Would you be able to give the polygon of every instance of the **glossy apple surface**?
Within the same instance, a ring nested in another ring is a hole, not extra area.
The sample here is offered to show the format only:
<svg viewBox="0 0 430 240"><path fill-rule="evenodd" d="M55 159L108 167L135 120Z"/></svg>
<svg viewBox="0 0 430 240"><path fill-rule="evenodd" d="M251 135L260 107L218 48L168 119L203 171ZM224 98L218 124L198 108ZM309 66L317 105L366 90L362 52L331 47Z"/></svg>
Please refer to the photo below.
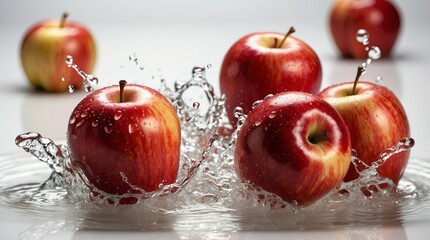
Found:
<svg viewBox="0 0 430 240"><path fill-rule="evenodd" d="M225 56L221 67L220 78L220 88L222 93L226 95L226 109L227 115L231 123L235 126L236 120L233 112L236 107L242 107L245 113L249 112L254 101L260 100L269 94L274 94L286 91L301 91L313 93L317 93L321 87L322 69L318 56L312 48L303 41L292 36L288 36L281 46L281 43L286 34L270 32L259 32L250 34L243 37L233 44Z"/></svg>
<svg viewBox="0 0 430 240"><path fill-rule="evenodd" d="M323 90L319 95L321 97L332 105L341 115L349 129L352 144L352 148L356 150L358 158L370 166L375 161L379 159L379 155L386 149L395 145L401 139L410 136L408 119L401 103L392 91L383 86L368 82L358 82L354 94L352 94L353 82L347 82L334 85ZM404 172L408 161L410 152L406 151L397 154L388 159L384 164L380 166L377 170L380 175L391 179L397 185ZM351 181L359 176L352 164L344 181Z"/></svg>
<svg viewBox="0 0 430 240"><path fill-rule="evenodd" d="M37 89L52 92L62 92L67 91L70 84L76 88L81 88L83 84L82 79L73 69L68 67L65 63L66 56L71 54L79 68L85 72L93 72L96 59L96 47L92 36L88 29L83 25L72 21L66 21L67 14L60 20L45 20L34 25L26 32L21 45L21 62L25 73L31 85Z"/></svg>
<svg viewBox="0 0 430 240"><path fill-rule="evenodd" d="M99 189L109 194L120 195L128 193L140 193L129 185L135 186L148 192L159 189L160 184L170 184L175 182L177 176L180 156L180 124L176 111L169 101L157 91L144 86L131 84L124 87L124 97L121 103L119 86L109 86L96 91L90 94L79 103L71 115L68 126L67 141L69 146L73 164L80 167L90 182Z"/></svg>
<svg viewBox="0 0 430 240"><path fill-rule="evenodd" d="M363 59L367 58L367 53L363 44L357 41L356 37L358 29L365 29L369 34L369 46L378 46L382 52L382 57L386 57L390 55L398 38L401 26L401 18L398 9L393 1L385 0L337 0L334 4L330 14L330 26L333 37L337 46L344 57L350 57L359 59Z"/></svg>
<svg viewBox="0 0 430 240"><path fill-rule="evenodd" d="M295 201L300 205L307 205L319 199L339 184L346 174L350 164L351 146L349 132L341 116L330 104L313 95L301 92L288 92L278 94L268 98L254 108L249 114L240 130L235 147L235 170L242 181L248 181L268 191L276 194L289 203Z"/></svg>

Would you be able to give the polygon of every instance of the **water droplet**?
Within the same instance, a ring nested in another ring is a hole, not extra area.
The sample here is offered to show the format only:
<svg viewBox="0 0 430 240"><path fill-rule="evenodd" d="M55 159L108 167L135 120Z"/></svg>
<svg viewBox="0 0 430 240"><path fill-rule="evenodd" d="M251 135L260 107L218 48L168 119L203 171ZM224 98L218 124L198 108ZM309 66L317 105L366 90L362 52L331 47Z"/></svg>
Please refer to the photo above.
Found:
<svg viewBox="0 0 430 240"><path fill-rule="evenodd" d="M98 120L94 120L91 125L92 127L96 127L98 124Z"/></svg>
<svg viewBox="0 0 430 240"><path fill-rule="evenodd" d="M73 93L75 91L75 87L73 85L69 85L68 88L69 93Z"/></svg>
<svg viewBox="0 0 430 240"><path fill-rule="evenodd" d="M104 126L104 128L105 132L109 134L113 131L113 127L112 124L111 124Z"/></svg>
<svg viewBox="0 0 430 240"><path fill-rule="evenodd" d="M94 88L88 85L84 86L84 89L86 93L89 93L94 91Z"/></svg>
<svg viewBox="0 0 430 240"><path fill-rule="evenodd" d="M192 106L193 108L193 109L197 110L200 106L200 103L198 102L194 102Z"/></svg>
<svg viewBox="0 0 430 240"><path fill-rule="evenodd" d="M72 67L73 63L74 65L74 60L73 56L69 55L67 55L65 59L65 61L68 67Z"/></svg>
<svg viewBox="0 0 430 240"><path fill-rule="evenodd" d="M119 120L122 116L122 111L118 111L114 116L114 120Z"/></svg>
<svg viewBox="0 0 430 240"><path fill-rule="evenodd" d="M83 126L83 124L85 121L85 119L83 119L79 121L76 125L76 127L80 127L82 124Z"/></svg>
<svg viewBox="0 0 430 240"><path fill-rule="evenodd" d="M130 125L129 123L128 128L129 133L131 133L135 132L135 129L133 125L131 123Z"/></svg>
<svg viewBox="0 0 430 240"><path fill-rule="evenodd" d="M257 127L260 125L261 125L262 122L259 120L257 121L256 121L254 125Z"/></svg>
<svg viewBox="0 0 430 240"><path fill-rule="evenodd" d="M64 83L65 79L64 76L63 78L62 76L61 81L63 81Z"/></svg>
<svg viewBox="0 0 430 240"><path fill-rule="evenodd" d="M273 118L276 116L276 111L272 111L269 115L268 117L272 119Z"/></svg>
<svg viewBox="0 0 430 240"><path fill-rule="evenodd" d="M377 76L375 80L375 83L379 84L383 83L383 78L381 76Z"/></svg>
<svg viewBox="0 0 430 240"><path fill-rule="evenodd" d="M144 70L144 66L140 66L139 68L140 70Z"/></svg>
<svg viewBox="0 0 430 240"><path fill-rule="evenodd" d="M74 124L76 120L77 119L73 116L72 116L69 121L70 124Z"/></svg>
<svg viewBox="0 0 430 240"><path fill-rule="evenodd" d="M207 64L206 68L208 69L212 67L212 64Z"/></svg>
<svg viewBox="0 0 430 240"><path fill-rule="evenodd" d="M369 41L369 35L367 31L363 29L359 29L357 32L356 39L357 41L362 43L364 45L368 45Z"/></svg>
<svg viewBox="0 0 430 240"><path fill-rule="evenodd" d="M94 85L97 85L99 81L97 77L93 75L88 74L86 78L87 82Z"/></svg>
<svg viewBox="0 0 430 240"><path fill-rule="evenodd" d="M368 57L371 59L376 60L380 58L381 56L381 52L380 48L376 46L372 46L368 52Z"/></svg>
<svg viewBox="0 0 430 240"><path fill-rule="evenodd" d="M137 63L138 59L135 53L129 56L129 60Z"/></svg>
<svg viewBox="0 0 430 240"><path fill-rule="evenodd" d="M195 79L204 79L206 78L205 73L205 67L201 66L195 66L194 68L193 66L192 73L192 78Z"/></svg>

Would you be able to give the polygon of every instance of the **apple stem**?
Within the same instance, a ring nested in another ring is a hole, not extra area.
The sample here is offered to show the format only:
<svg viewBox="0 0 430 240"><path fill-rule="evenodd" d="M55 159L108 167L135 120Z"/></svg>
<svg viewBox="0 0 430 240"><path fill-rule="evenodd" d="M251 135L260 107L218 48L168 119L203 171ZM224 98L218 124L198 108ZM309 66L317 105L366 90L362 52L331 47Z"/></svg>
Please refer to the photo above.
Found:
<svg viewBox="0 0 430 240"><path fill-rule="evenodd" d="M60 23L60 28L64 27L66 19L68 18L69 14L66 12L64 12L61 18Z"/></svg>
<svg viewBox="0 0 430 240"><path fill-rule="evenodd" d="M284 43L289 35L295 32L296 31L294 27L290 27L289 31L287 32L282 40L278 46L276 43L277 43L277 39L275 40L275 48L281 48Z"/></svg>
<svg viewBox="0 0 430 240"><path fill-rule="evenodd" d="M354 95L355 93L356 87L360 77L361 77L362 74L364 69L362 66L358 66L357 71L357 72L354 82L352 91L351 95Z"/></svg>
<svg viewBox="0 0 430 240"><path fill-rule="evenodd" d="M126 80L121 80L119 81L120 91L120 103L124 102L124 89L126 84L127 84Z"/></svg>
<svg viewBox="0 0 430 240"><path fill-rule="evenodd" d="M324 131L323 133L322 131L322 134L315 135L313 136L309 136L308 139L310 143L315 144L316 144L322 141L323 140L327 139L329 137L329 133L328 131Z"/></svg>

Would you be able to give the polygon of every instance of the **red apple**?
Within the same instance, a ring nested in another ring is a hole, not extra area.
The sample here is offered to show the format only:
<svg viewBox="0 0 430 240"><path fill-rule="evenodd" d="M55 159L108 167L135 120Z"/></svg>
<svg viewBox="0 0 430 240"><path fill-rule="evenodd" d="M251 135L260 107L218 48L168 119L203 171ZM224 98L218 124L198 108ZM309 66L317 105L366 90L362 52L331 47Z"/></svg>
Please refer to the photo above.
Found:
<svg viewBox="0 0 430 240"><path fill-rule="evenodd" d="M28 30L22 42L21 49L21 60L24 71L31 85L38 89L51 92L63 92L68 90L69 85L79 88L82 87L82 79L75 71L64 64L67 55L73 56L77 65L85 72L92 72L94 68L96 56L96 52L95 43L92 36L85 26L75 22L66 21L67 14L64 14L62 20L48 20L37 23Z"/></svg>
<svg viewBox="0 0 430 240"><path fill-rule="evenodd" d="M286 34L267 32L253 33L243 37L236 42L229 50L224 58L221 69L220 78L220 88L222 93L226 95L226 109L227 115L231 123L235 126L236 120L233 112L236 107L242 107L244 113L248 113L251 109L253 102L264 98L267 94L274 94L286 91L301 91L313 93L317 93L321 87L322 70L320 62L318 57L311 47L301 40L289 35L294 32L294 27Z"/></svg>
<svg viewBox="0 0 430 240"><path fill-rule="evenodd" d="M178 171L180 155L180 123L176 111L169 101L159 92L144 86L131 84L126 86L122 90L117 86L111 86L100 89L90 94L79 103L71 115L68 127L67 140L73 164L80 167L90 182L99 189L110 194L120 195L128 193L140 193L133 189L130 184L138 187L148 192L159 189L160 185L175 183ZM127 182L123 180L123 175L127 178ZM130 203L130 199L121 203Z"/></svg>
<svg viewBox="0 0 430 240"><path fill-rule="evenodd" d="M357 82L354 90L354 82L346 82L330 86L324 90L318 95L328 102L340 113L348 127L351 136L352 148L356 150L358 158L370 166L374 162L379 159L379 155L386 149L393 146L401 139L410 136L409 123L403 107L401 103L392 91L383 86L368 82ZM397 154L390 158L377 169L380 176L389 178L396 184L398 183L403 174L407 164L409 156L409 151L405 151ZM348 181L358 178L358 173L352 164L344 181ZM358 80L359 74L357 74L356 82Z"/></svg>
<svg viewBox="0 0 430 240"><path fill-rule="evenodd" d="M332 9L330 16L330 25L332 34L337 46L344 57L349 57L361 59L367 58L367 53L362 43L357 41L357 31L363 29L367 31L370 37L369 42L370 45L378 46L382 52L382 57L389 56L394 46L400 31L401 20L400 15L394 3L388 0L337 0Z"/></svg>
<svg viewBox="0 0 430 240"><path fill-rule="evenodd" d="M302 92L285 92L267 98L250 112L238 134L234 155L236 172L242 181L249 181L265 190L276 194L288 202L296 201L300 205L307 205L319 199L338 185L346 174L350 164L351 148L349 132L341 116L330 104L313 95Z"/></svg>

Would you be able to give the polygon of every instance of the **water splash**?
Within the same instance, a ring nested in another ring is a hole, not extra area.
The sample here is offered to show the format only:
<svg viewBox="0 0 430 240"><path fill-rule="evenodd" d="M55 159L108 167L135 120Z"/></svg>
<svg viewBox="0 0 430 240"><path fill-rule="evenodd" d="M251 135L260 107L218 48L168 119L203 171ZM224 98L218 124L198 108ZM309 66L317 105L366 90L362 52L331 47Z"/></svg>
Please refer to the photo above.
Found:
<svg viewBox="0 0 430 240"><path fill-rule="evenodd" d="M142 65L140 65L140 61L136 54L136 53L133 54L129 56L129 61L136 63L134 64L140 67L139 68L140 70L144 70L144 66Z"/></svg>
<svg viewBox="0 0 430 240"><path fill-rule="evenodd" d="M361 65L362 69L363 67L362 73L363 75L366 71L368 66L371 64L372 60L375 60L380 59L381 55L381 51L379 47L377 46L368 46L370 38L369 33L365 30L360 28L357 32L356 36L356 40L361 43L362 43L368 55L366 59Z"/></svg>
<svg viewBox="0 0 430 240"><path fill-rule="evenodd" d="M60 187L68 190L68 197L84 201L93 201L103 204L118 204L124 198L134 198L140 201L151 198L162 197L178 192L189 182L196 173L202 163L209 157L212 145L219 137L217 130L218 125L223 112L223 100L216 96L212 87L208 82L205 75L205 69L202 67L194 67L192 74L192 78L188 81L184 83L176 83L177 88L174 90L169 89L165 84L164 80L161 81L162 85L163 94L166 95L175 106L181 121L182 136L181 167L177 180L174 184L165 185L161 185L159 190L152 192L147 192L129 183L127 177L124 173L120 173L122 177L123 181L139 192L139 194L134 194L114 195L103 192L90 183L81 169L77 166L72 166L72 162L66 145L57 145L51 140L33 132L25 133L17 136L16 141L17 145L33 155L53 169L55 174L47 181L52 182L55 180L55 184L50 186ZM197 87L202 89L205 93L209 101L209 105L206 113L202 116L195 111L200 108L200 103L194 101L192 106L188 106L183 99L183 94L187 91L189 87ZM79 115L76 116L72 115L69 121L70 124L80 124L77 118L84 118L88 113L84 111ZM105 133L111 133L113 129L113 123L103 126ZM116 111L114 118L115 121L120 121L122 116L122 111ZM68 58L67 63L73 65L73 58ZM99 123L96 120L91 126L97 127ZM133 132L133 126L129 125L129 133Z"/></svg>
<svg viewBox="0 0 430 240"><path fill-rule="evenodd" d="M362 29L360 29L357 31L356 40L366 46L367 45L369 44L369 34L366 30Z"/></svg>
<svg viewBox="0 0 430 240"><path fill-rule="evenodd" d="M85 92L89 93L94 91L96 86L97 85L99 81L97 77L93 75L85 73L84 71L79 68L77 64L74 63L74 59L72 55L67 55L65 59L65 64L66 62L67 66L75 70L83 79L83 88ZM71 85L69 85L69 92L71 93L75 91L75 87Z"/></svg>
<svg viewBox="0 0 430 240"><path fill-rule="evenodd" d="M79 202L95 202L101 204L118 204L124 198L135 198L138 202L155 209L169 211L179 208L201 204L215 204L219 206L236 208L240 206L246 208L258 206L266 206L272 208L297 208L297 205L285 202L277 196L247 182L241 182L235 173L234 166L234 147L237 136L247 116L240 107L235 109L234 114L238 120L235 131L227 122L224 109L225 96L218 97L215 93L212 85L207 81L205 66L195 66L191 72L191 78L186 81L175 81L173 90L169 88L164 79L160 79L160 92L170 100L176 109L181 122L182 135L181 148L181 161L179 174L176 182L168 185L161 184L159 190L152 192L146 192L128 182L128 178L124 173L120 173L124 182L134 189L138 190L139 194L112 195L103 192L90 183L81 170L72 164L66 145L56 145L50 140L35 133L28 133L20 135L16 138L16 144L32 154L53 169L53 176L43 185L59 187L67 190L69 199ZM391 156L399 152L409 150L413 145L413 139L403 139L395 146L385 151L375 165L367 166L360 173L360 177L355 181L341 184L335 192L342 190L363 195L362 191L355 190L366 188L371 192L388 193L387 187L396 188L389 179L381 178L375 170ZM184 97L193 88L197 88L202 92L208 103L207 108L199 101L193 100L189 101ZM71 57L65 62L79 72ZM122 113L118 111L115 115L115 121L121 121ZM351 161L355 164L363 164L360 160L354 157ZM71 124L77 123L77 117L71 116ZM130 133L134 132L134 127L129 124L128 129ZM265 99L253 103L254 108ZM96 120L91 125L96 128L99 124ZM138 61L133 54L129 61ZM113 128L106 128L105 132L110 132ZM80 75L85 79L89 74ZM329 198L333 198L334 194L329 194ZM269 113L274 116L276 112ZM273 96L269 94L266 98Z"/></svg>

